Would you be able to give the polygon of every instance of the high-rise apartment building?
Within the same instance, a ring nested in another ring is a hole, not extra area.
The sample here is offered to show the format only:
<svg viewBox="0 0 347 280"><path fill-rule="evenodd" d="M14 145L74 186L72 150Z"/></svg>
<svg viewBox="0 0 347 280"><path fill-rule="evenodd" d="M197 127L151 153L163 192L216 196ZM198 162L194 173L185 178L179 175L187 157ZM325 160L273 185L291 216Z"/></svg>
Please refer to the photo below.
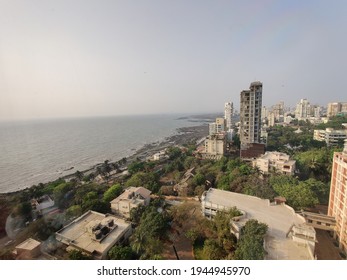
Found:
<svg viewBox="0 0 347 280"><path fill-rule="evenodd" d="M258 81L251 83L249 90L243 90L240 95L240 137L241 145L246 145L252 143L260 143L261 122L262 100L262 83Z"/></svg>
<svg viewBox="0 0 347 280"><path fill-rule="evenodd" d="M313 116L318 119L321 117L321 113L322 109L320 106L314 106L313 109Z"/></svg>
<svg viewBox="0 0 347 280"><path fill-rule="evenodd" d="M265 152L265 145L261 143L261 129L262 95L262 83L258 81L251 83L249 90L243 90L240 95L240 140L241 144L240 151L240 157L244 159L252 159L257 157Z"/></svg>
<svg viewBox="0 0 347 280"><path fill-rule="evenodd" d="M261 114L262 122L266 122L264 121L268 118L269 112L269 111L264 105L261 110Z"/></svg>
<svg viewBox="0 0 347 280"><path fill-rule="evenodd" d="M232 124L233 108L233 103L231 102L226 102L224 108L224 118L226 121L226 126L227 130L231 129L232 128Z"/></svg>
<svg viewBox="0 0 347 280"><path fill-rule="evenodd" d="M216 133L221 133L226 131L226 120L223 118L216 118Z"/></svg>
<svg viewBox="0 0 347 280"><path fill-rule="evenodd" d="M284 102L282 101L277 104L272 106L272 110L271 110L274 115L276 121L279 121L282 116L283 118L284 114Z"/></svg>
<svg viewBox="0 0 347 280"><path fill-rule="evenodd" d="M311 117L311 107L310 102L306 99L301 99L299 103L297 103L295 113L295 118L299 120L305 120Z"/></svg>
<svg viewBox="0 0 347 280"><path fill-rule="evenodd" d="M334 217L336 221L335 233L335 237L339 242L339 247L347 253L347 141L346 139L343 152L335 152L334 154L332 172L331 181L329 202L328 215Z"/></svg>
<svg viewBox="0 0 347 280"><path fill-rule="evenodd" d="M327 117L331 117L335 116L339 114L347 114L347 102L335 102L333 103L328 103L327 112Z"/></svg>
<svg viewBox="0 0 347 280"><path fill-rule="evenodd" d="M209 126L209 135L217 134L222 133L224 133L226 130L226 120L223 118L216 118L216 121L214 123L210 123Z"/></svg>

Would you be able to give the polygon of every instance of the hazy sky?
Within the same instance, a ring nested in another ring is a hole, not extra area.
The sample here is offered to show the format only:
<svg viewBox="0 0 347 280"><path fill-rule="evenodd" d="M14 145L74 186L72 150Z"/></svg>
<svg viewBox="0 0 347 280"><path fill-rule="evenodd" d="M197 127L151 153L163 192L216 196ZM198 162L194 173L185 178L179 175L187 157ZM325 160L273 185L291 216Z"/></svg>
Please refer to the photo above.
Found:
<svg viewBox="0 0 347 280"><path fill-rule="evenodd" d="M263 105L271 105L281 100L291 107L302 98L308 98L311 103L325 105L333 101L347 101L346 86L342 83L347 77L347 1L328 0L296 1L195 0L121 0L66 0L0 0L0 120L12 119L162 113L190 113L222 111L225 102L232 101L238 110L240 91L247 88L253 80L263 81Z"/></svg>

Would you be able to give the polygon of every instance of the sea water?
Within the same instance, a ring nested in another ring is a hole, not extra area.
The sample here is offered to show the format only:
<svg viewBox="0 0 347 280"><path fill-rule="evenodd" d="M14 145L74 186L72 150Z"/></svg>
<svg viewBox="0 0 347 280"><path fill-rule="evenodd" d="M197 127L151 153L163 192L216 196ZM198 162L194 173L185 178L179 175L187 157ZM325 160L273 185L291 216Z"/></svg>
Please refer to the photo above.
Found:
<svg viewBox="0 0 347 280"><path fill-rule="evenodd" d="M74 173L78 170L82 171L106 160L115 161L135 153L137 149L154 142L161 141L175 133L177 128L189 126L198 125L196 122L192 123L188 119L175 115L152 115L148 116L125 116L71 119L0 122L0 193L15 191L37 184L53 180L68 174Z"/></svg>

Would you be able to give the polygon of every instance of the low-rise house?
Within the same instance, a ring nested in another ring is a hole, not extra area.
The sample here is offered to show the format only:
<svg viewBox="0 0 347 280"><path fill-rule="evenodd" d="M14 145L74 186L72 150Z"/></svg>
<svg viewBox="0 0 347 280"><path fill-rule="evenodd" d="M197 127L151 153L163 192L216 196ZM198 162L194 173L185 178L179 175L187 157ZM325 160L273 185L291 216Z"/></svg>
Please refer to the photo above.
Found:
<svg viewBox="0 0 347 280"><path fill-rule="evenodd" d="M293 133L300 134L303 132L299 126L297 129L298 130L293 131L295 132Z"/></svg>
<svg viewBox="0 0 347 280"><path fill-rule="evenodd" d="M130 237L132 230L131 224L123 219L109 214L103 214L93 211L88 211L57 232L56 233L56 239L67 246L66 250L68 251L76 249L81 251L91 256L95 259L106 259L108 251L116 244L120 244Z"/></svg>
<svg viewBox="0 0 347 280"><path fill-rule="evenodd" d="M40 246L41 246L41 242L31 238L28 238L28 239L16 246L15 249L14 253L15 253L17 259L29 260L34 259L41 255L41 251Z"/></svg>
<svg viewBox="0 0 347 280"><path fill-rule="evenodd" d="M179 183L176 184L173 189L181 196L186 196L187 194L188 180L194 177L195 175L195 171L194 173L195 167L188 169L183 176Z"/></svg>
<svg viewBox="0 0 347 280"><path fill-rule="evenodd" d="M162 151L156 153L152 156L150 160L153 161L159 161L164 160L169 158L170 157L166 154L166 150L162 150Z"/></svg>
<svg viewBox="0 0 347 280"><path fill-rule="evenodd" d="M201 200L202 214L209 218L213 218L218 211L226 211L235 206L243 215L233 218L231 222L231 232L239 239L242 227L251 219L255 219L268 225L268 230L264 242L264 247L267 253L265 259L278 259L282 260L293 259L315 259L314 252L316 238L316 234L313 227L305 224L305 218L298 214L290 207L285 204L283 198L274 203L266 199L262 199L252 196L211 188L202 195Z"/></svg>
<svg viewBox="0 0 347 280"><path fill-rule="evenodd" d="M106 182L105 178L100 174L99 174L95 177L94 181L98 184L102 184Z"/></svg>
<svg viewBox="0 0 347 280"><path fill-rule="evenodd" d="M294 160L290 160L290 158L287 154L279 152L266 152L266 153L253 161L253 166L258 168L263 174L266 174L272 171L274 171L287 175L294 175L295 169L295 165L296 161Z"/></svg>
<svg viewBox="0 0 347 280"><path fill-rule="evenodd" d="M112 212L118 214L127 218L130 218L130 212L132 208L136 208L140 206L141 205L148 206L150 201L150 197L151 191L145 188L141 187L129 187L119 196L113 200L111 202L111 208Z"/></svg>
<svg viewBox="0 0 347 280"><path fill-rule="evenodd" d="M31 200L31 204L32 210L38 214L43 215L47 214L48 213L57 209L58 208L53 205L55 204L54 202L49 195L45 195L37 199L33 199Z"/></svg>

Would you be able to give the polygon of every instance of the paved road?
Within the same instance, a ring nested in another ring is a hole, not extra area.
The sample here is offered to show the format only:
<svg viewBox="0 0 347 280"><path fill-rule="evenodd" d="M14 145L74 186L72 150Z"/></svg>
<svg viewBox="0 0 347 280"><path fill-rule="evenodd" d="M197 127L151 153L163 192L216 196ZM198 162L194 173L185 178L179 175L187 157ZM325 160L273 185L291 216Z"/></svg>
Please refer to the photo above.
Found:
<svg viewBox="0 0 347 280"><path fill-rule="evenodd" d="M327 231L316 229L316 236L318 243L316 243L316 247L315 249L318 261L319 260L340 260L342 259L340 255L339 256L339 251L338 247L335 246L333 242L334 241Z"/></svg>

